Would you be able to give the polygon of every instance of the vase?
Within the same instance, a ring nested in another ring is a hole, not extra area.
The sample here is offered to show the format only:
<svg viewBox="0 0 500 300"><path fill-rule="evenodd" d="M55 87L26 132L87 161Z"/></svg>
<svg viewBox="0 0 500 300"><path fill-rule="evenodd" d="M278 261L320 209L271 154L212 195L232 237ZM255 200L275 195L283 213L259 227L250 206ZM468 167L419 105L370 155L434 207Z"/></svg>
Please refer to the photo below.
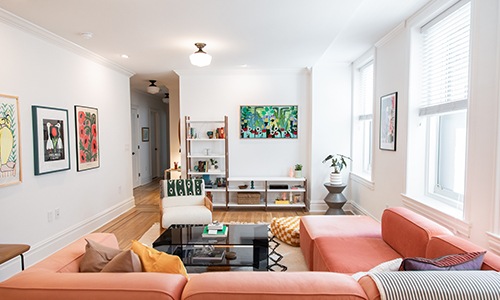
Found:
<svg viewBox="0 0 500 300"><path fill-rule="evenodd" d="M336 184L341 185L342 183L342 175L340 173L336 173L332 172L331 174L330 172L330 183L332 184Z"/></svg>
<svg viewBox="0 0 500 300"><path fill-rule="evenodd" d="M302 178L302 170L295 170L295 178Z"/></svg>

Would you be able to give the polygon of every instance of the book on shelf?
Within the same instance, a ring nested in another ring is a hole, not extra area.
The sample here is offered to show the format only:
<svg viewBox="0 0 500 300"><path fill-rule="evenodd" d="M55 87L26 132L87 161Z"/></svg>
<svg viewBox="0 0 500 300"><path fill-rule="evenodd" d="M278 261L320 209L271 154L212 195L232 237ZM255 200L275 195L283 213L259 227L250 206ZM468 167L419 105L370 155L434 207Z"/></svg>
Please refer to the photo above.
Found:
<svg viewBox="0 0 500 300"><path fill-rule="evenodd" d="M227 237L228 226L224 225L223 224L222 229L219 230L215 229L209 229L208 226L205 226L202 235L202 237L207 238L220 238Z"/></svg>
<svg viewBox="0 0 500 300"><path fill-rule="evenodd" d="M224 226L223 224L216 221L212 223L207 225L208 230L222 230Z"/></svg>
<svg viewBox="0 0 500 300"><path fill-rule="evenodd" d="M200 249L194 249L192 253L192 257L193 261L222 261L223 258L225 253L224 249L217 249L219 248L211 249L204 248Z"/></svg>

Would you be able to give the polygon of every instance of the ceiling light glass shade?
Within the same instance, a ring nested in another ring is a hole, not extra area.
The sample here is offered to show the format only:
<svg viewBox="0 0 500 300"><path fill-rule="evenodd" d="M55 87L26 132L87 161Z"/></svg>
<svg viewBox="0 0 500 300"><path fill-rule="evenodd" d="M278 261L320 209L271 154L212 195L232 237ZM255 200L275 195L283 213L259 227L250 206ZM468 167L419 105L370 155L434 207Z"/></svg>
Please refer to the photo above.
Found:
<svg viewBox="0 0 500 300"><path fill-rule="evenodd" d="M210 65L212 58L213 57L202 50L203 48L206 44L202 43L195 43L196 47L198 47L198 51L190 55L190 60L191 64L196 65L194 66L202 67Z"/></svg>
<svg viewBox="0 0 500 300"><path fill-rule="evenodd" d="M155 94L159 93L160 89L160 88L155 85L156 80L150 80L150 84L147 88L147 92L151 94Z"/></svg>

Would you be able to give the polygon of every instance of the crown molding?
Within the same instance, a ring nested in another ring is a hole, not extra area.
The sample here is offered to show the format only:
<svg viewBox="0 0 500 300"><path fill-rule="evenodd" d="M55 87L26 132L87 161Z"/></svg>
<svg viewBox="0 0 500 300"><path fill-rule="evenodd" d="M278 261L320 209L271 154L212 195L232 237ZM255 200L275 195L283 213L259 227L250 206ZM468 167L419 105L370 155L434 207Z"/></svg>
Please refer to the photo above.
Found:
<svg viewBox="0 0 500 300"><path fill-rule="evenodd" d="M400 33L403 32L406 27L406 23L405 22L401 22L400 24L393 29L387 34L374 44L377 49L384 45L390 41Z"/></svg>
<svg viewBox="0 0 500 300"><path fill-rule="evenodd" d="M5 10L0 8L0 21L6 24L49 42L54 45L58 46L97 63L130 77L136 73L95 53L84 48L53 33L43 28Z"/></svg>

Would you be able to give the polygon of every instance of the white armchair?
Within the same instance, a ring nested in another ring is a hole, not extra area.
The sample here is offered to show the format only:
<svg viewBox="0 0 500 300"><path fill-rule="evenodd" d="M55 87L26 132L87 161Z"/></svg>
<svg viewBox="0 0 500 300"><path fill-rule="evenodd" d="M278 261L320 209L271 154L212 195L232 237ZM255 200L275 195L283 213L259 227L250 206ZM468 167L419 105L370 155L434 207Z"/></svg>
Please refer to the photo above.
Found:
<svg viewBox="0 0 500 300"><path fill-rule="evenodd" d="M160 180L160 187L161 192L160 209L161 213L160 220L161 227L166 228L173 224L208 224L212 222L212 216L213 206L211 200L205 196L205 188L203 179L176 179L172 180Z"/></svg>

